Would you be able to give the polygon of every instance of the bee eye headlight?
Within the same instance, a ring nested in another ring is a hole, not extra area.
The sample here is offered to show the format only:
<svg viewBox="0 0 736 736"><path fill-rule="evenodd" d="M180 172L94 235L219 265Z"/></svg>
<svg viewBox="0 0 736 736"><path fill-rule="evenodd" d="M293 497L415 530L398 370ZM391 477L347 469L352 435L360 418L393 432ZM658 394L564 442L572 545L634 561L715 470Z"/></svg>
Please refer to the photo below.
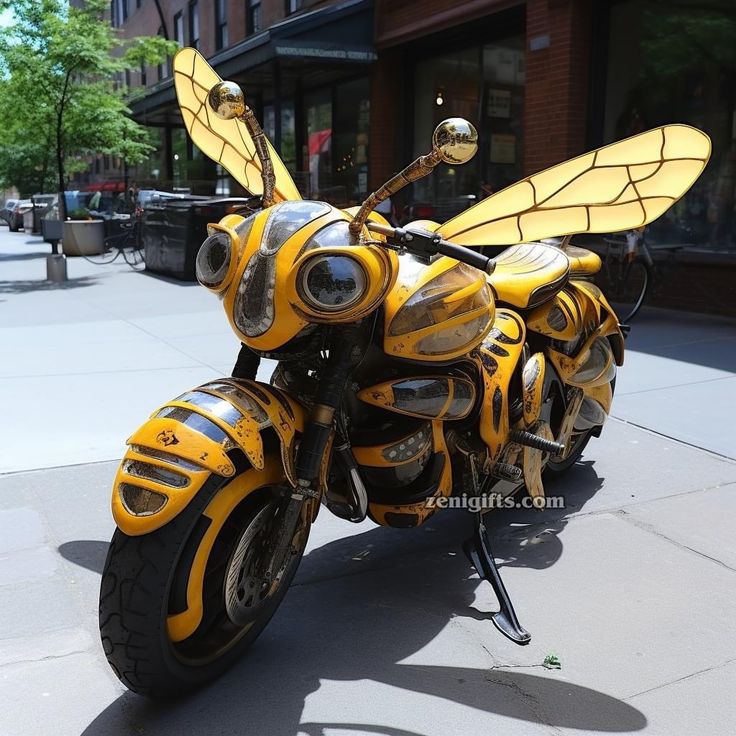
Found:
<svg viewBox="0 0 736 736"><path fill-rule="evenodd" d="M197 254L196 263L196 276L199 282L207 288L217 290L223 283L228 272L232 256L232 243L231 238L226 232L216 232L204 241Z"/></svg>
<svg viewBox="0 0 736 736"><path fill-rule="evenodd" d="M320 255L310 259L301 267L297 280L297 287L301 297L312 310L327 312L338 312L348 308L360 301L366 293L368 286L368 280L364 269L356 259L346 255Z"/></svg>

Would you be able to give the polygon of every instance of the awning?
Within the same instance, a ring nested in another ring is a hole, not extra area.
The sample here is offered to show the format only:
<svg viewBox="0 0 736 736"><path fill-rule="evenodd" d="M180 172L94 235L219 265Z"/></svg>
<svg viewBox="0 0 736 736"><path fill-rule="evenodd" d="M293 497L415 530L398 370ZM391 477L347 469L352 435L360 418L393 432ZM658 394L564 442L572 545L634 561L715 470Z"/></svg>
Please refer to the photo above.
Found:
<svg viewBox="0 0 736 736"><path fill-rule="evenodd" d="M250 70L276 60L283 60L285 66L307 62L324 62L331 65L336 63L353 65L370 63L377 58L373 45L373 0L349 0L335 5L319 8L284 20L212 56L208 60L222 78L235 78ZM175 105L176 99L173 80L169 78L149 87L146 96L132 103L131 107L134 117L140 120L163 108Z"/></svg>

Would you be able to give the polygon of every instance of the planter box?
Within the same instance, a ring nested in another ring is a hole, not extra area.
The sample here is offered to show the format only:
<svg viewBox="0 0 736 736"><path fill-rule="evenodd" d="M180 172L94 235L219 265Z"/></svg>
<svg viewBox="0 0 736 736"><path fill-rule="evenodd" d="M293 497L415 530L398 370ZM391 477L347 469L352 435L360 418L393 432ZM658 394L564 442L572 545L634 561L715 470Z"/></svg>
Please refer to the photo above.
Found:
<svg viewBox="0 0 736 736"><path fill-rule="evenodd" d="M88 255L102 253L104 246L104 222L100 220L70 220L63 223L62 249L65 255L70 256Z"/></svg>

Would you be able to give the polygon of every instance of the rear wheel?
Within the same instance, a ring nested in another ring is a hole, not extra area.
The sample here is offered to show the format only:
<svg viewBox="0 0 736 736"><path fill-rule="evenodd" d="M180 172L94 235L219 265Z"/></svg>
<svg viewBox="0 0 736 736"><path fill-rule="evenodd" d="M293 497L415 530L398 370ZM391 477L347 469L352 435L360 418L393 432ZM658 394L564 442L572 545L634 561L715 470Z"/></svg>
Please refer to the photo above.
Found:
<svg viewBox="0 0 736 736"><path fill-rule="evenodd" d="M651 268L642 258L636 258L632 261L622 264L622 271L619 279L614 282L611 290L608 294L609 300L621 323L626 324L636 315L643 305L651 283Z"/></svg>
<svg viewBox="0 0 736 736"><path fill-rule="evenodd" d="M130 690L153 697L173 696L209 682L234 663L263 630L283 598L296 571L307 540L310 523L304 515L291 540L288 553L278 570L268 571L276 540L271 530L278 528L281 496L272 472L249 469L234 479L211 479L183 512L166 525L146 535L131 537L117 529L113 537L102 578L100 601L100 628L104 650L112 669ZM280 464L280 458L274 455L265 461Z"/></svg>

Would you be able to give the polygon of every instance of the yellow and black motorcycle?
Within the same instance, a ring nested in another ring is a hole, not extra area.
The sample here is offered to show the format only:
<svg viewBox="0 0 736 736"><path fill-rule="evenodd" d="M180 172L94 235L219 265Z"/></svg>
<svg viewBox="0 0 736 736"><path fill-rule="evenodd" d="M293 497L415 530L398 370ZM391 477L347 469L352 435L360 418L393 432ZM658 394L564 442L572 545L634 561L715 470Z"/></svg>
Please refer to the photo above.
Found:
<svg viewBox="0 0 736 736"><path fill-rule="evenodd" d="M453 117L436 128L431 149L370 196L360 208L342 210L320 201L304 201L235 84L222 81L194 49L182 49L174 60L175 85L184 122L194 143L263 201L256 212L229 215L211 226L197 257L197 279L220 298L242 348L233 376L211 381L166 403L131 437L113 487L112 508L116 525L101 583L100 626L106 657L127 688L152 696L171 695L211 680L240 656L265 626L289 588L320 505L355 523L369 517L382 526L416 527L450 502L475 500L482 511L524 488L537 506L544 506L543 473L560 473L577 461L590 437L598 436L610 410L617 365L624 363L624 340L617 317L591 278L601 266L598 256L584 249L538 242L552 236L631 229L656 219L690 188L708 161L711 143L704 133L685 125L666 125L578 157L520 181L443 223L418 221L398 230L373 211L376 205L443 162L460 165L476 153L477 133L469 122ZM496 567L481 511L465 550L480 576L493 585L501 609L490 618L503 634L522 645L531 639L518 620ZM254 380L262 356L279 361L269 385Z"/></svg>

